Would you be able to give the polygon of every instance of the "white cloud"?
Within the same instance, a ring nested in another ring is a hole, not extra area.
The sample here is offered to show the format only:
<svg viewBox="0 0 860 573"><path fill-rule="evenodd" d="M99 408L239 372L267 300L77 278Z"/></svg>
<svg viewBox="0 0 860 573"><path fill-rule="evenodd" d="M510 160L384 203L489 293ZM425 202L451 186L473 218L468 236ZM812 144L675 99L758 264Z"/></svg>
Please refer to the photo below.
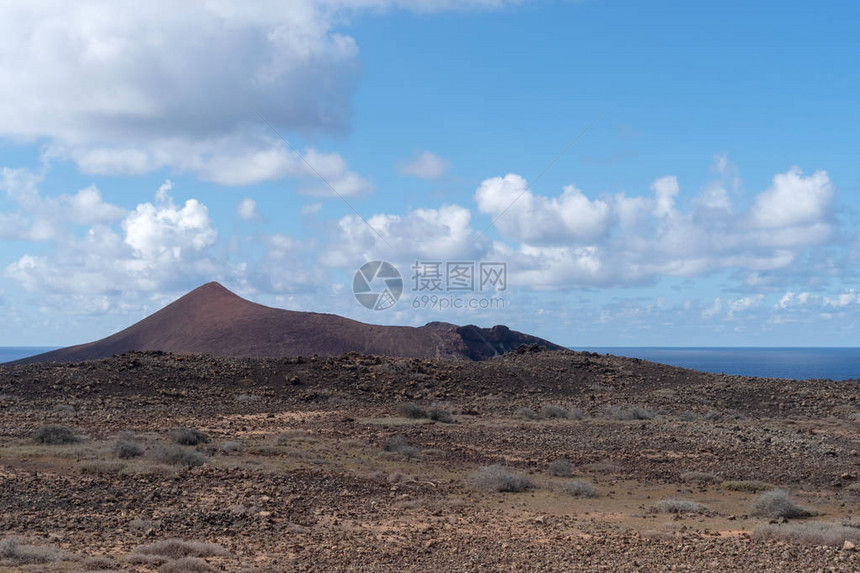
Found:
<svg viewBox="0 0 860 573"><path fill-rule="evenodd" d="M256 201L250 198L243 198L237 207L237 211L240 218L247 221L259 221L262 217Z"/></svg>
<svg viewBox="0 0 860 573"><path fill-rule="evenodd" d="M654 210L654 215L658 217L664 217L671 216L674 212L674 203L680 189L677 178L673 176L665 176L654 181L651 186L651 190L654 192L656 200Z"/></svg>
<svg viewBox="0 0 860 573"><path fill-rule="evenodd" d="M141 174L167 167L225 185L245 185L278 178L308 176L307 170L269 129L266 121L288 136L344 132L350 125L352 98L360 71L359 50L353 38L335 29L359 12L400 8L424 12L469 9L493 9L516 3L499 0L434 1L366 0L292 0L287 6L276 0L243 3L238 1L184 2L153 0L148 2L84 0L61 6L48 0L35 0L25 3L3 2L0 8L0 76L8 87L0 112L0 137L46 142L45 157L73 160L83 172L101 174ZM367 191L370 184L347 168L343 159L333 153L309 160L343 196ZM307 191L322 195L331 194L311 184Z"/></svg>
<svg viewBox="0 0 860 573"><path fill-rule="evenodd" d="M735 314L743 312L760 307L764 300L764 295L760 294L735 299L731 299L726 302L729 310L728 315L731 319Z"/></svg>
<svg viewBox="0 0 860 573"><path fill-rule="evenodd" d="M831 210L836 191L823 171L805 179L796 168L774 177L774 186L755 197L754 206L747 213L736 213L727 185L736 191L741 181L725 157L720 157L715 170L721 179L709 185L689 203L680 203L681 189L675 176L658 177L651 185L651 196L629 196L625 194L592 198L570 184L557 198L533 194L522 177L514 174L484 180L474 194L478 210L498 219L494 222L501 239L495 246L498 256L510 256L523 271L520 279L529 285L550 288L631 285L653 282L663 276L697 277L732 268L747 288L767 290L779 287L781 272L798 279L798 264L809 264L811 250L831 243L836 233ZM782 204L794 198L804 206L802 213ZM757 223L765 207L769 212L767 229Z"/></svg>
<svg viewBox="0 0 860 573"><path fill-rule="evenodd" d="M25 289L35 292L60 293L94 296L115 293L146 291L196 284L223 275L224 271L207 253L208 248L214 245L217 235L205 205L194 199L187 200L182 207L175 205L169 194L170 184L160 187L155 203L141 203L121 221L121 234L106 224L93 224L81 239L70 235L55 243L55 253L50 256L25 255L6 267L4 275L19 282Z"/></svg>
<svg viewBox="0 0 860 573"><path fill-rule="evenodd" d="M817 170L812 176L804 177L799 167L792 167L788 172L775 175L771 187L759 195L750 211L750 218L753 226L767 229L814 226L826 221L829 217L835 194L835 190L826 172Z"/></svg>
<svg viewBox="0 0 860 573"><path fill-rule="evenodd" d="M0 212L0 238L20 240L41 241L53 239L67 234L73 225L88 225L107 224L118 220L124 216L127 211L117 206L105 202L101 193L94 185L81 190L72 195L64 194L54 198L42 197L37 189L42 177L25 169L15 169L3 168L0 172L0 190L5 191L7 198L17 205L16 212Z"/></svg>
<svg viewBox="0 0 860 573"><path fill-rule="evenodd" d="M498 177L487 179L481 183L475 194L475 200L480 212L490 215L495 221L495 225L502 234L528 243L541 244L570 241L581 242L595 239L605 231L609 220L610 206L601 199L590 200L573 185L565 186L561 196L552 198L536 195L529 189L525 178L515 174L508 174L504 178Z"/></svg>
<svg viewBox="0 0 860 573"><path fill-rule="evenodd" d="M430 180L441 178L450 166L449 161L429 151L424 151L403 164L399 167L399 171L403 174L423 179Z"/></svg>
<svg viewBox="0 0 860 573"><path fill-rule="evenodd" d="M322 203L317 202L315 203L307 204L301 207L300 214L305 215L310 215L318 213L322 207Z"/></svg>
<svg viewBox="0 0 860 573"><path fill-rule="evenodd" d="M365 261L380 259L405 263L418 259L431 261L460 260L475 260L483 248L476 244L478 234L470 227L471 215L470 210L458 205L444 205L437 209L415 209L404 215L376 214L367 219L367 224L355 215L346 216L339 220L330 237L321 259L326 266L356 268Z"/></svg>

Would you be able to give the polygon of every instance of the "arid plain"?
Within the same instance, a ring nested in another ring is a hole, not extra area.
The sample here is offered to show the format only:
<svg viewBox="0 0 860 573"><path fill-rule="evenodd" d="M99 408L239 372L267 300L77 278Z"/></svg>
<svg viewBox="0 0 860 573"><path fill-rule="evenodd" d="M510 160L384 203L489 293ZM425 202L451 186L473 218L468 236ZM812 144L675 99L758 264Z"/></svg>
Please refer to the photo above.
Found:
<svg viewBox="0 0 860 573"><path fill-rule="evenodd" d="M860 567L854 544L860 542L860 434L856 425L858 382L788 381L707 374L618 357L525 347L486 362L386 358L354 354L330 358L232 359L141 352L93 362L0 367L0 552L1 571L638 571L854 571Z"/></svg>

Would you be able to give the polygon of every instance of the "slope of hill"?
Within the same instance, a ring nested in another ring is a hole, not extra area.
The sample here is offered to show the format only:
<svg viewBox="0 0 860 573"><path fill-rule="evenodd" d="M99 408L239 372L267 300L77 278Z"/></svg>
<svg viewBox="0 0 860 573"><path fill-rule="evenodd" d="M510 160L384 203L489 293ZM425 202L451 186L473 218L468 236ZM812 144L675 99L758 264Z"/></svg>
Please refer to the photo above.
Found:
<svg viewBox="0 0 860 573"><path fill-rule="evenodd" d="M64 362L98 359L131 351L159 350L179 354L204 354L235 357L273 357L317 354L327 356L353 351L371 354L421 358L458 358L481 360L509 351L523 344L536 344L552 349L561 347L539 338L511 330L504 326L495 326L490 329L436 322L420 327L370 325L335 315L292 311L268 307L243 299L215 281L198 288L145 319L118 333L98 341L57 350L14 362L20 364L55 361Z"/></svg>

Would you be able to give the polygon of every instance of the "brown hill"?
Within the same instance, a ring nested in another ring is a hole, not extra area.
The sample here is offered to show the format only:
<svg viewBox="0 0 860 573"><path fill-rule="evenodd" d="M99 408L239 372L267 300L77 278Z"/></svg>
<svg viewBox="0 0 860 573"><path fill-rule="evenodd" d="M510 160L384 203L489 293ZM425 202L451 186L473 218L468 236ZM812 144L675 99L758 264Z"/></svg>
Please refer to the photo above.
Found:
<svg viewBox="0 0 860 573"><path fill-rule="evenodd" d="M350 351L391 356L482 360L511 350L523 344L535 344L553 349L561 347L539 338L498 326L487 329L471 325L460 327L449 323L433 322L421 327L370 325L335 315L292 311L268 307L243 299L215 281L198 288L157 312L123 331L98 341L57 350L21 360L14 363L66 362L99 359L131 351L159 350L179 354L203 354L238 357L272 357L306 355L339 355Z"/></svg>

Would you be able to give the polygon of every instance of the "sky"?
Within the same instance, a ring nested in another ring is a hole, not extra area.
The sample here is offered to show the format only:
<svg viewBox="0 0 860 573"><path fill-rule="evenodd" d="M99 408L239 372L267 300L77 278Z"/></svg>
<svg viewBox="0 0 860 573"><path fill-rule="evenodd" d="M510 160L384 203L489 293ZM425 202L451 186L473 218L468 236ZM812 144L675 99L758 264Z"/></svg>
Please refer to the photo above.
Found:
<svg viewBox="0 0 860 573"><path fill-rule="evenodd" d="M205 282L217 281L250 300L286 309L340 314L369 323L419 325L436 320L484 326L502 324L570 346L858 346L860 202L859 5L853 2L741 1L338 0L147 2L84 0L67 4L0 0L0 346L59 346L95 340L125 328ZM354 295L356 271L370 261L387 261L401 273L402 288L371 275L370 294L391 290L397 302L366 309Z"/></svg>

